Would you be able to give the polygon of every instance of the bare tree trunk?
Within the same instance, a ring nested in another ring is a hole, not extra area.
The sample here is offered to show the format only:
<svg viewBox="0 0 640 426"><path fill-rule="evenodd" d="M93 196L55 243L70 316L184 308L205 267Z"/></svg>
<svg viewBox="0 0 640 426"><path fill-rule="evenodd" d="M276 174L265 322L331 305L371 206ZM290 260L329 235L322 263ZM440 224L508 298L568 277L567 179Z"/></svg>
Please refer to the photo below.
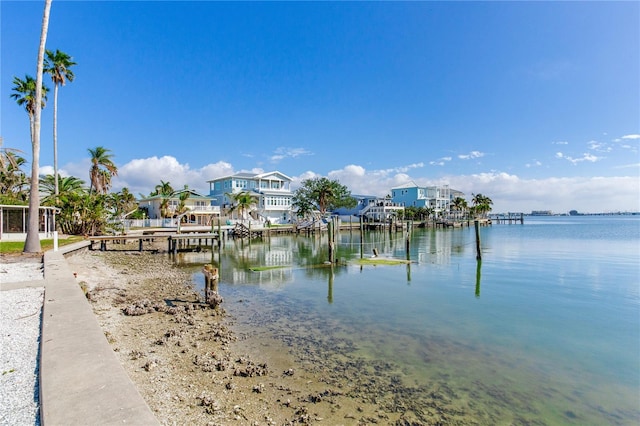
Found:
<svg viewBox="0 0 640 426"><path fill-rule="evenodd" d="M33 127L34 131L32 137L32 169L30 183L29 210L28 215L28 225L26 238L24 252L33 253L41 251L41 246L39 238L39 168L40 138L42 99L43 95L42 88L44 61L44 57L48 28L50 8L52 0L45 0L40 41L37 62L34 125Z"/></svg>
<svg viewBox="0 0 640 426"><path fill-rule="evenodd" d="M59 193L58 172L57 131L57 113L58 95L58 91L59 85L55 82L54 89L54 95L53 118L53 138L54 160L54 169L55 191L55 200L57 203Z"/></svg>

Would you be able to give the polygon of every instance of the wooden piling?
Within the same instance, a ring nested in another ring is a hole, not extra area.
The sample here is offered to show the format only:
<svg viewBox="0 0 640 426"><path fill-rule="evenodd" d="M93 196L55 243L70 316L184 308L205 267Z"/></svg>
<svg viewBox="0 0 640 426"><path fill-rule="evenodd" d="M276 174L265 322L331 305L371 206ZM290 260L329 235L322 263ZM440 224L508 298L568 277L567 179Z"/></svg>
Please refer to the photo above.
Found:
<svg viewBox="0 0 640 426"><path fill-rule="evenodd" d="M479 220L475 219L474 222L476 241L476 258L477 260L481 260L482 256L481 251L481 244L480 237L479 224Z"/></svg>
<svg viewBox="0 0 640 426"><path fill-rule="evenodd" d="M335 250L334 241L334 235L333 237L334 229L334 221L333 219L327 223L328 227L327 226L328 232L327 231L328 239L328 254L329 262L333 264L334 262L335 264L335 257L334 248Z"/></svg>

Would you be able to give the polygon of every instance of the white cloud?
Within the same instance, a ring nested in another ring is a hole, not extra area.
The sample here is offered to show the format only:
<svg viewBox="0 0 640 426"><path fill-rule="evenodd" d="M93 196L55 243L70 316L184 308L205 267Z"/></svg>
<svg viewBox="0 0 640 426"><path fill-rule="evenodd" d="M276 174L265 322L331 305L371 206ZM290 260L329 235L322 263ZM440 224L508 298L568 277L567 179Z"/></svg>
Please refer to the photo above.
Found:
<svg viewBox="0 0 640 426"><path fill-rule="evenodd" d="M594 155L588 153L584 153L582 157L576 158L569 156L566 155L561 152L558 152L554 155L559 159L564 159L575 165L581 162L587 161L590 162L596 162L602 159L602 157L598 157Z"/></svg>
<svg viewBox="0 0 640 426"><path fill-rule="evenodd" d="M313 155L313 153L303 148L280 147L275 150L273 155L269 157L269 158L272 163L276 163L286 158L295 158L301 156L306 156Z"/></svg>
<svg viewBox="0 0 640 426"><path fill-rule="evenodd" d="M478 158L483 157L485 154L479 151L472 151L468 154L464 154L458 155L458 158L464 160Z"/></svg>
<svg viewBox="0 0 640 426"><path fill-rule="evenodd" d="M49 175L53 175L55 171L53 166L46 165L44 166L40 166L39 169L39 176ZM61 174L59 169L57 173Z"/></svg>
<svg viewBox="0 0 640 426"><path fill-rule="evenodd" d="M554 141L556 142L552 142L552 144L559 145L567 145L570 143L567 141Z"/></svg>
<svg viewBox="0 0 640 426"><path fill-rule="evenodd" d="M640 139L640 134L630 134L628 135L622 136L622 139Z"/></svg>
<svg viewBox="0 0 640 426"><path fill-rule="evenodd" d="M209 190L207 181L215 178L234 173L232 165L222 161L213 164L209 164L199 169L191 169L189 165L180 163L175 157L169 156L158 157L154 156L142 159L135 159L118 168L118 174L113 181L113 189L118 190L126 186L134 194L148 195L160 181L169 182L174 189L178 189L186 185L200 193L207 194Z"/></svg>
<svg viewBox="0 0 640 426"><path fill-rule="evenodd" d="M589 149L600 152L611 152L613 148L605 143L604 143L593 140L594 141L589 141L587 145L588 145Z"/></svg>
<svg viewBox="0 0 640 426"><path fill-rule="evenodd" d="M465 192L466 198L470 198L471 193L481 193L490 197L494 203L493 207L495 212L522 212L527 213L533 210L551 210L557 213L564 213L574 209L583 212L640 211L640 200L637 195L640 191L640 181L635 176L605 177L574 177L570 178L552 177L541 179L522 179L517 176L504 173L484 173L479 174L460 176L452 176L448 178L451 187Z"/></svg>
<svg viewBox="0 0 640 426"><path fill-rule="evenodd" d="M464 192L466 198L470 199L472 193L483 193L494 201L494 212L529 212L533 210L551 210L555 212L566 212L573 209L583 212L624 211L640 211L640 181L634 173L630 176L606 177L552 177L541 179L523 179L516 175L500 172L443 176L436 178L408 174L405 170L420 170L420 163L379 170L368 170L361 165L351 164L327 173L327 177L337 180L348 187L352 194L385 196L391 193L390 189L412 181L421 186L448 185L452 188ZM207 194L209 189L206 181L237 172L231 164L222 161L210 164L198 169L191 169L189 165L179 163L174 157L166 156L132 160L120 168L118 177L114 178L114 191L126 186L134 194L148 194L161 180L170 182L175 189L180 188L185 184L196 191ZM88 159L86 163L66 165L60 174L81 177L88 174ZM293 177L293 190L305 179L324 176L310 170ZM572 161L559 151L556 157ZM586 153L580 161L591 161ZM251 172L260 173L264 170L256 168ZM637 169L640 165L628 165Z"/></svg>
<svg viewBox="0 0 640 426"><path fill-rule="evenodd" d="M431 161L430 161L429 165L444 166L448 161L449 163L452 159L452 157L448 156L447 157L443 157L439 159Z"/></svg>
<svg viewBox="0 0 640 426"><path fill-rule="evenodd" d="M640 169L640 163L633 163L631 164L621 165L613 167L614 169L618 169L635 168Z"/></svg>

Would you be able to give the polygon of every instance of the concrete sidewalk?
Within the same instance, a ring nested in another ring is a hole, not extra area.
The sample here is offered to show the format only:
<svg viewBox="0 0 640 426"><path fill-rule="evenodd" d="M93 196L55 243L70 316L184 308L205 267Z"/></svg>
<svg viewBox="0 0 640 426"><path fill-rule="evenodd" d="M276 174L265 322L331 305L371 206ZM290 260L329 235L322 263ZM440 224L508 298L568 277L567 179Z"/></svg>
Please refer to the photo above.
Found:
<svg viewBox="0 0 640 426"><path fill-rule="evenodd" d="M40 366L40 391L41 421L44 426L101 425L155 425L159 423L118 360L99 325L90 305L64 258L64 254L88 247L88 241L60 247L58 252L50 251L44 253L44 284L45 290L42 320ZM24 283L24 288L31 283Z"/></svg>

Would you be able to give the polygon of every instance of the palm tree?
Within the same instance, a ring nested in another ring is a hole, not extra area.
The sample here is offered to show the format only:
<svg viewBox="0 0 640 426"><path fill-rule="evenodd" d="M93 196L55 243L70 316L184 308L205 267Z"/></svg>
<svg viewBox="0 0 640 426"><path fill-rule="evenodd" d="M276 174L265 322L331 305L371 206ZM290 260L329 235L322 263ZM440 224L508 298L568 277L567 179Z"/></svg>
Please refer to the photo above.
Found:
<svg viewBox="0 0 640 426"><path fill-rule="evenodd" d="M435 213L435 208L431 207L425 207L424 210L424 214L425 214L427 219L431 218Z"/></svg>
<svg viewBox="0 0 640 426"><path fill-rule="evenodd" d="M460 197L455 197L452 201L451 205L455 211L462 212L464 212L468 206L467 202L464 198Z"/></svg>
<svg viewBox="0 0 640 426"><path fill-rule="evenodd" d="M137 203L135 198L128 188L124 187L120 192L109 194L107 201L107 205L111 208L113 213L113 217L124 219L127 216L137 210Z"/></svg>
<svg viewBox="0 0 640 426"><path fill-rule="evenodd" d="M249 191L244 191L238 193L232 194L228 193L224 194L232 200L232 205L228 212L231 213L238 209L241 220L244 220L245 216L245 212L250 211L251 207L256 204L256 200Z"/></svg>
<svg viewBox="0 0 640 426"><path fill-rule="evenodd" d="M168 181L166 182L161 180L161 183L155 186L154 191L149 195L151 196L155 196L159 195L164 196L171 196L174 192L174 190Z"/></svg>
<svg viewBox="0 0 640 426"><path fill-rule="evenodd" d="M23 106L28 114L30 123L30 135L33 142L35 131L36 94L36 81L31 75L26 75L24 81L18 77L14 77L13 83L14 87L12 88L13 92L10 97L16 100L16 102L19 106ZM44 107L47 96L48 88L42 85L42 90L41 107Z"/></svg>
<svg viewBox="0 0 640 426"><path fill-rule="evenodd" d="M480 194L472 194L473 198L472 199L474 210L477 214L484 215L492 209L491 206L493 202L490 198L479 193Z"/></svg>
<svg viewBox="0 0 640 426"><path fill-rule="evenodd" d="M160 214L162 218L170 217L169 205L170 199L175 192L173 188L170 183L162 180L160 184L156 185L154 191L150 193L150 196L161 196L160 210Z"/></svg>
<svg viewBox="0 0 640 426"><path fill-rule="evenodd" d="M53 130L54 165L55 195L59 194L58 181L57 141L57 111L58 89L60 85L64 86L67 81L72 82L74 78L74 74L69 68L76 64L69 55L56 49L55 53L46 49L46 56L44 68L44 72L49 73L54 84Z"/></svg>
<svg viewBox="0 0 640 426"><path fill-rule="evenodd" d="M94 191L100 194L106 194L109 190L111 186L111 181L112 177L117 175L117 166L113 163L111 151L101 146L99 146L94 149L87 149L91 156L90 181L90 191Z"/></svg>
<svg viewBox="0 0 640 426"><path fill-rule="evenodd" d="M186 206L186 202L190 196L191 194L188 188L188 185L184 185L184 188L182 192L180 192L179 197L179 203L176 210L176 215L180 215L187 212L189 210Z"/></svg>
<svg viewBox="0 0 640 426"><path fill-rule="evenodd" d="M0 204L15 203L13 202L24 203L27 199L27 193L25 189L28 187L28 180L26 175L20 167L27 162L24 158L18 155L12 150L5 149L0 154Z"/></svg>
<svg viewBox="0 0 640 426"><path fill-rule="evenodd" d="M72 176L64 177L58 175L57 182L54 182L56 176L52 175L47 175L40 178L40 192L45 196L42 200L42 204L53 205L64 204L71 194L80 195L84 194L86 190L84 186L85 182L78 178ZM56 194L56 189L59 192Z"/></svg>
<svg viewBox="0 0 640 426"><path fill-rule="evenodd" d="M49 14L52 0L45 0L42 23L36 70L35 93L34 101L35 107L33 115L32 138L32 168L30 180L30 190L27 233L24 248L24 252L30 253L41 252L41 247L39 237L39 195L38 180L39 170L40 136L41 112L45 95L43 88L44 53L45 49L48 30L49 18Z"/></svg>

